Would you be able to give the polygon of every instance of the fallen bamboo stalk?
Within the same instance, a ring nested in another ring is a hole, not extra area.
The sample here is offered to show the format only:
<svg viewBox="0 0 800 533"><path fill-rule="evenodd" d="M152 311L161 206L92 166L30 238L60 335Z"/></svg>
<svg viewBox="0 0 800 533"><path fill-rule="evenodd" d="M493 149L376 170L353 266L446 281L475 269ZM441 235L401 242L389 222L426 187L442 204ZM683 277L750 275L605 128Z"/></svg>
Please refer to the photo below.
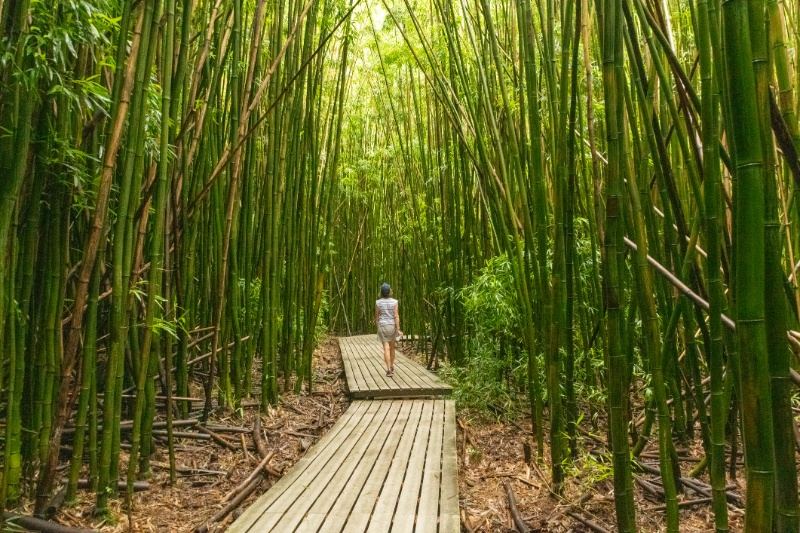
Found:
<svg viewBox="0 0 800 533"><path fill-rule="evenodd" d="M187 345L187 349L190 349L194 347L204 341L209 339L213 337L214 333L212 332L195 339ZM215 328L212 325L211 329Z"/></svg>
<svg viewBox="0 0 800 533"><path fill-rule="evenodd" d="M209 352L188 361L186 366L191 366L210 357L212 354L212 352ZM224 349L229 349L235 346L236 342L231 342L225 347L217 347L216 353L220 352ZM243 342L249 340L250 336L249 335L240 339L239 342Z"/></svg>
<svg viewBox="0 0 800 533"><path fill-rule="evenodd" d="M664 489L650 482L645 480L638 476L634 476L634 480L641 488L654 497L664 501L665 497Z"/></svg>
<svg viewBox="0 0 800 533"><path fill-rule="evenodd" d="M274 450L265 457L262 460L254 470L249 475L246 479L225 495L221 502L224 503L228 501L245 488L258 476L260 475L262 471L266 471L265 467L274 454Z"/></svg>
<svg viewBox="0 0 800 533"><path fill-rule="evenodd" d="M262 459L267 456L266 444L264 443L262 435L261 436L262 428L261 420L260 416L256 416L252 433L253 440L256 446L256 449L259 455Z"/></svg>
<svg viewBox="0 0 800 533"><path fill-rule="evenodd" d="M569 516L598 533L611 533L610 530L599 524L582 516L575 511L571 510L567 512L568 517Z"/></svg>
<svg viewBox="0 0 800 533"><path fill-rule="evenodd" d="M227 448L232 451L238 451L237 447L216 433L205 427L200 426L199 431L208 435L213 441L222 446Z"/></svg>
<svg viewBox="0 0 800 533"><path fill-rule="evenodd" d="M203 398L189 397L176 396L172 396L171 401L202 402L206 401ZM166 396L155 396L155 401L165 401L167 400ZM122 398L136 398L136 395L123 395Z"/></svg>
<svg viewBox="0 0 800 533"><path fill-rule="evenodd" d="M461 523L464 527L468 533L474 533L474 529L470 521L466 510L461 508L460 518L461 516Z"/></svg>
<svg viewBox="0 0 800 533"><path fill-rule="evenodd" d="M173 427L190 427L195 425L199 423L199 420L195 418L191 418L189 419L175 420L174 419L172 423ZM166 421L155 421L152 426L153 429L166 428ZM125 421L120 423L120 429L129 429L133 427L133 421ZM173 401L175 398L173 396Z"/></svg>
<svg viewBox="0 0 800 533"><path fill-rule="evenodd" d="M240 434L241 442L242 449L246 459L249 461L251 458L245 438L244 434Z"/></svg>
<svg viewBox="0 0 800 533"><path fill-rule="evenodd" d="M150 486L148 481L134 481L133 487L135 492L149 490ZM78 479L77 484L78 488L85 489L90 488L90 481L87 479ZM122 490L127 488L127 482L123 480L119 480L117 483L118 488ZM69 481L66 479L62 479L61 482L65 484Z"/></svg>
<svg viewBox="0 0 800 533"><path fill-rule="evenodd" d="M18 525L27 530L32 531L37 531L43 533L94 533L94 530L89 530L71 527L44 520L30 516L9 512L5 512L3 515L4 520L13 524Z"/></svg>
<svg viewBox="0 0 800 533"><path fill-rule="evenodd" d="M192 418L194 419L177 420L173 421L173 427L190 427L196 425L200 420ZM122 421L120 424L120 430L131 430L133 426L133 421ZM153 423L153 429L162 428L166 428L166 421L157 421ZM63 435L75 433L75 427L69 427L64 429ZM98 424L98 431L102 430L103 426Z"/></svg>
<svg viewBox="0 0 800 533"><path fill-rule="evenodd" d="M685 477L678 478L682 485L706 497L712 497L712 486L698 480ZM730 491L726 490L726 498L728 502L740 508L744 508L744 503L740 495ZM636 463L640 468L654 475L661 476L660 469L650 464L638 462L640 463Z"/></svg>
<svg viewBox="0 0 800 533"><path fill-rule="evenodd" d="M292 436L300 438L319 439L320 436L303 433L293 431L289 430L282 430L277 432L281 434Z"/></svg>
<svg viewBox="0 0 800 533"><path fill-rule="evenodd" d="M263 460L265 457L270 456L270 452L267 451L266 446L261 433L262 429L260 416L256 416L252 433L253 440L255 444L258 455ZM263 468L270 474L277 478L281 478L283 474L273 468L268 463Z"/></svg>
<svg viewBox="0 0 800 533"><path fill-rule="evenodd" d="M57 491L49 501L45 508L44 516L49 519L53 518L58 512L63 505L66 497L67 487L66 483L61 489Z"/></svg>
<svg viewBox="0 0 800 533"><path fill-rule="evenodd" d="M206 428L219 433L239 433L243 434L251 432L251 429L247 428L231 426L220 425L214 424L204 424Z"/></svg>
<svg viewBox="0 0 800 533"><path fill-rule="evenodd" d="M248 497L253 493L260 484L262 480L262 477L257 477L247 486L232 500L226 505L207 522L195 528L195 533L208 533L209 529L209 524L217 523L224 519L228 514L234 510Z"/></svg>
<svg viewBox="0 0 800 533"><path fill-rule="evenodd" d="M202 402L206 401L203 398L189 397L174 396L170 399L173 401L179 401ZM127 399L135 399L137 395L131 394L122 394L120 398ZM155 396L155 400L160 401L166 401L166 396ZM98 398L104 398L104 393L97 393Z"/></svg>
<svg viewBox="0 0 800 533"><path fill-rule="evenodd" d="M573 503L563 506L552 516L548 519L548 523L552 523L552 522L561 518L568 511L574 508L579 508L593 498L594 493L590 490L583 493L579 498L577 502Z"/></svg>
<svg viewBox="0 0 800 533"><path fill-rule="evenodd" d="M134 481L133 486L134 492L139 492L149 490L150 486L148 481ZM83 489L90 488L90 483L88 479L78 479L78 487ZM121 490L127 488L127 482L121 479L118 483L118 488Z"/></svg>
<svg viewBox="0 0 800 533"><path fill-rule="evenodd" d="M711 503L714 499L709 497L705 497L703 498L688 500L678 502L678 507L681 508L688 507L701 504ZM649 507L642 509L643 512L656 511L662 511L666 510L666 504Z"/></svg>
<svg viewBox="0 0 800 533"><path fill-rule="evenodd" d="M504 486L508 502L509 510L516 526L520 533L527 533L531 530L529 528L523 519L518 509L515 497L510 482L504 480Z"/></svg>
<svg viewBox="0 0 800 533"><path fill-rule="evenodd" d="M211 436L206 434L200 433L187 432L179 431L173 431L172 434L174 438L198 439L199 440L211 440ZM165 430L156 430L151 432L153 436L158 436L167 437L167 431Z"/></svg>
<svg viewBox="0 0 800 533"><path fill-rule="evenodd" d="M199 468L180 466L176 466L176 471L181 474L198 475L227 475L228 471L221 471ZM167 463L155 462L151 462L151 466L164 470L168 470L171 466Z"/></svg>

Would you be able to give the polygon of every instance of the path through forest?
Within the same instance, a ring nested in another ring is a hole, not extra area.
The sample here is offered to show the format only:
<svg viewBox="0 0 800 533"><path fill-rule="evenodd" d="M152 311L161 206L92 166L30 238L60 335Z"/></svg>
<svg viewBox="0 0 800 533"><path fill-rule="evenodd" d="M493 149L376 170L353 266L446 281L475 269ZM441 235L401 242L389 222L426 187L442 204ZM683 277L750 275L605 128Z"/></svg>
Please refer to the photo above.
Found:
<svg viewBox="0 0 800 533"><path fill-rule="evenodd" d="M455 401L440 397L450 394L450 388L419 365L398 354L396 383L390 383L382 373L382 349L372 335L339 339L350 394L363 399L367 393L371 399L355 400L335 425L305 456L238 519L228 531L234 533L276 531L419 532L456 532L460 530L456 454Z"/></svg>

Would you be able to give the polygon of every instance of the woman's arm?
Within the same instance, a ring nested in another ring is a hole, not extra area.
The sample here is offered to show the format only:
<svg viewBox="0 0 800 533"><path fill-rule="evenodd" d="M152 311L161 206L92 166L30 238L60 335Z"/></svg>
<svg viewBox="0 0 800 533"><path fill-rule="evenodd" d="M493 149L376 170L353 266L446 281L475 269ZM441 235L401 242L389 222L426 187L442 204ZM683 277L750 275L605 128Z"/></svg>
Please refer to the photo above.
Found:
<svg viewBox="0 0 800 533"><path fill-rule="evenodd" d="M398 334L398 335L402 336L402 332L400 329L400 320L398 308L399 304L396 304L394 310L394 319L396 330Z"/></svg>
<svg viewBox="0 0 800 533"><path fill-rule="evenodd" d="M379 316L379 312L377 304L375 306L375 319L376 327L378 326Z"/></svg>

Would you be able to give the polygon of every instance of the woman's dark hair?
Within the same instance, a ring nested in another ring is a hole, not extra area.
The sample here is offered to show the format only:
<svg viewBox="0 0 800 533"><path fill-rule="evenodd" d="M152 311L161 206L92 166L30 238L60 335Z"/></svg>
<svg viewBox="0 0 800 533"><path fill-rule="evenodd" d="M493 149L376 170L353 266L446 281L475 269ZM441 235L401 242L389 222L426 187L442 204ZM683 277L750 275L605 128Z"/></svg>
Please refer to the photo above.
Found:
<svg viewBox="0 0 800 533"><path fill-rule="evenodd" d="M389 296L391 288L389 284L387 283L383 283L380 288L381 297L383 298L387 298Z"/></svg>

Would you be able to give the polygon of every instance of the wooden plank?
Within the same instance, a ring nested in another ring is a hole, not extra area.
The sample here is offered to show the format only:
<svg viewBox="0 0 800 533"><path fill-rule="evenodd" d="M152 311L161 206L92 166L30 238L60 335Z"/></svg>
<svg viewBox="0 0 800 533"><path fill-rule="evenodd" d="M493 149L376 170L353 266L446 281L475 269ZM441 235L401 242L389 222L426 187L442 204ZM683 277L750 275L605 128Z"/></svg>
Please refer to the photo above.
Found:
<svg viewBox="0 0 800 533"><path fill-rule="evenodd" d="M373 373L363 359L359 356L357 351L353 351L353 360L359 367L364 378L364 386L360 389L363 391L380 391L381 388L376 381Z"/></svg>
<svg viewBox="0 0 800 533"><path fill-rule="evenodd" d="M415 364L407 360L395 359L395 373L393 378L383 378L403 385L396 388L415 391L416 395L423 395L419 393L424 391L424 395L437 394L439 389L431 380L427 382L419 377L415 371L407 369L410 365L412 368ZM372 360L375 371L383 372L383 363L379 362L377 357L373 355ZM386 392L382 390L381 397ZM420 369L419 372L428 372ZM449 391L448 387L445 392ZM389 389L394 389L394 386Z"/></svg>
<svg viewBox="0 0 800 533"><path fill-rule="evenodd" d="M340 531L346 523L354 504L361 493L368 479L372 476L373 468L378 460L385 455L393 455L394 450L386 447L387 439L390 435L392 430L400 423L398 416L404 401L387 401L381 403L388 406L388 412L384 421L367 450L360 459L358 464L352 472L348 472L349 478L340 491L330 489L339 481L332 481L326 491L326 496L335 492L339 492L339 497L334 501L332 497L326 499L320 498L314 506L299 531L323 531L327 532ZM305 522L309 522L307 526L318 529L305 529ZM320 515L322 519L318 522L315 517ZM311 513L317 513L313 519ZM327 515L321 513L326 509Z"/></svg>
<svg viewBox="0 0 800 533"><path fill-rule="evenodd" d="M346 348L342 348L342 353L343 361L346 361L345 366L345 370L348 383L348 387L351 392L357 392L365 389L366 380L364 378L360 368L355 360L353 356L354 344L351 338L347 339ZM348 366L350 371L348 373Z"/></svg>
<svg viewBox="0 0 800 533"><path fill-rule="evenodd" d="M355 380L351 366L350 360L348 355L350 343L349 338L339 336L338 341L346 376L346 378L348 389L352 390L355 384L354 381Z"/></svg>
<svg viewBox="0 0 800 533"><path fill-rule="evenodd" d="M368 377L369 375L368 369L366 369L359 359L358 355L359 343L354 338L349 351L349 356L354 369L358 377L358 391L364 391L371 390L372 388L369 383Z"/></svg>
<svg viewBox="0 0 800 533"><path fill-rule="evenodd" d="M371 357L366 355L372 362L377 371L381 371L385 377L385 366L386 366L383 355L382 347ZM383 378L389 383L389 388L394 389L398 389L409 388L409 385L402 380L398 380L398 377L396 373L392 376Z"/></svg>
<svg viewBox="0 0 800 533"><path fill-rule="evenodd" d="M389 402L371 402L368 413L372 413L374 417L365 416L365 420L369 419L365 425L360 425L353 433L347 445L342 447L326 466L315 478L294 495L291 490L286 491L285 498L290 504L281 520L274 524L263 524L264 527L275 527L279 531L293 531L306 519L307 513L311 513L317 508L316 514L321 523L325 514L341 492L350 476L364 456L377 432L383 425L385 419L389 412Z"/></svg>
<svg viewBox="0 0 800 533"><path fill-rule="evenodd" d="M365 484L362 488L354 505L344 528L343 533L361 533L365 531L391 466L401 443L401 438L408 432L413 431L413 427L408 427L417 423L421 406L417 403L409 401L400 402L400 411L396 420L384 445L383 451L376 462ZM416 418L412 418L416 409Z"/></svg>
<svg viewBox="0 0 800 533"><path fill-rule="evenodd" d="M368 406L360 421L352 430L343 444L331 455L324 461L316 461L311 467L307 469L303 476L299 477L279 495L270 511L274 512L283 511L279 521L259 520L254 526L253 531L268 531L278 526L278 522L285 520L291 521L293 517L300 519L314 502L330 478L347 458L353 450L353 440L359 440L370 427L379 408L379 404L375 402L367 402ZM278 531L291 531L291 529L282 524Z"/></svg>
<svg viewBox="0 0 800 533"><path fill-rule="evenodd" d="M455 533L459 531L455 417L455 403L451 400L356 401L342 418L349 417L343 425L339 423L266 494L249 508L228 530L236 533L276 531L325 532L404 531Z"/></svg>
<svg viewBox="0 0 800 533"><path fill-rule="evenodd" d="M349 337L346 344L347 348L342 350L343 358L347 359L352 371L358 378L358 387L351 387L351 393L354 397L389 398L404 396L422 396L445 395L452 393L451 388L424 368L406 357L398 350L395 362L395 373L393 377L385 377L382 347L372 335L367 336ZM405 390L409 391L408 395L391 391Z"/></svg>
<svg viewBox="0 0 800 533"><path fill-rule="evenodd" d="M285 487L289 486L297 477L301 475L317 456L325 452L326 444L335 445L337 441L343 440L344 436L349 433L347 425L356 424L360 418L362 407L367 407L359 402L359 405L348 409L326 435L303 457L271 488L277 490L271 490L250 506L228 531L247 531L251 522L257 520L259 515L264 512Z"/></svg>
<svg viewBox="0 0 800 533"><path fill-rule="evenodd" d="M432 388L439 385L446 386L443 382L429 372L425 368L404 355L402 351L398 349L396 352L395 367L404 373L416 383L418 387L428 387Z"/></svg>
<svg viewBox="0 0 800 533"><path fill-rule="evenodd" d="M255 502L233 523L228 532L236 533L248 531L261 515L265 513L279 496L296 480L303 475L314 461L326 453L332 453L349 435L351 430L361 419L363 414L368 406L368 402L356 402L347 410L326 435L314 446L279 480L272 486L270 490Z"/></svg>
<svg viewBox="0 0 800 533"><path fill-rule="evenodd" d="M375 388L371 388L370 391L376 393L381 393L388 390L403 389L394 379L385 375L385 363L383 360L382 347L375 341L369 342L365 339L360 345L357 354L362 367L366 371L371 373L377 385ZM377 345L378 349L374 349Z"/></svg>
<svg viewBox="0 0 800 533"><path fill-rule="evenodd" d="M441 392L423 389L405 389L391 390L387 389L382 391L362 391L351 395L353 399L362 400L368 400L373 399L380 400L403 399L416 399L438 397L444 396Z"/></svg>
<svg viewBox="0 0 800 533"><path fill-rule="evenodd" d="M401 440L372 514L367 531L371 533L385 533L388 529L387 525L391 524L397 502L397 498L402 488L405 475L414 444L415 437L418 432L424 407L429 402L414 400L411 415ZM395 531L403 531L399 529Z"/></svg>
<svg viewBox="0 0 800 533"><path fill-rule="evenodd" d="M458 490L458 474L456 434L456 406L454 400L445 400L444 433L442 455L442 469L443 473L441 489L439 533L460 533L460 524Z"/></svg>
<svg viewBox="0 0 800 533"><path fill-rule="evenodd" d="M349 493L355 492L354 500L363 484L363 479L368 475L377 456L383 446L385 439L397 417L401 402L397 401L383 401L377 402L379 409L370 429L377 426L377 430L366 444L366 448L360 454L356 446L348 459L338 466L336 473L326 484L322 492L310 508L307 515L298 526L297 531L318 531L333 507ZM339 518L338 530L344 525L350 509L349 505L344 512L344 516ZM361 438L369 438L366 432ZM329 528L322 531L333 530Z"/></svg>
<svg viewBox="0 0 800 533"><path fill-rule="evenodd" d="M377 386L374 390L378 391L395 388L399 388L390 377L385 375L385 362L383 362L383 357L381 352L380 357L376 357L377 354L369 353L368 348L365 344L361 344L357 353L359 361L364 369L372 375Z"/></svg>
<svg viewBox="0 0 800 533"><path fill-rule="evenodd" d="M439 378L433 374L420 364L413 361L402 353L397 356L399 360L402 356L402 361L405 363L404 368L415 376L423 386L451 388Z"/></svg>
<svg viewBox="0 0 800 533"><path fill-rule="evenodd" d="M398 380L397 374L390 377L385 375L385 362L383 359L383 353L381 352L372 354L364 353L364 360L369 363L374 372L379 373L386 384L386 388L391 390L413 388L413 384L407 383L403 380Z"/></svg>
<svg viewBox="0 0 800 533"><path fill-rule="evenodd" d="M442 475L442 445L445 404L443 400L434 400L434 406L429 439L425 456L424 470L420 492L415 531L422 532L429 532L437 530L440 493L440 486Z"/></svg>
<svg viewBox="0 0 800 533"><path fill-rule="evenodd" d="M343 364L345 371L347 386L349 391L359 390L357 379L355 374L356 370L353 368L352 363L349 356L344 356L344 350L342 350L343 354Z"/></svg>
<svg viewBox="0 0 800 533"><path fill-rule="evenodd" d="M326 441L321 440L280 479L235 522L234 526L240 525L244 526L241 531L250 531L258 521L261 514L277 512L283 513L284 509L278 509L281 504L280 497L295 486L301 486L313 478L328 462L332 456L350 436L354 428L363 423L364 417L370 406L368 402L358 402L345 412L353 411L349 419L342 425L337 433L333 438ZM334 430L330 430L323 439L329 435ZM256 527L255 531L260 531L260 528ZM232 528L230 531L240 531ZM253 514L248 513L252 508Z"/></svg>
<svg viewBox="0 0 800 533"><path fill-rule="evenodd" d="M420 491L420 485L424 467L425 457L431 426L434 402L426 401L423 405L423 411L414 441L409 462L405 471L394 517L392 528L397 531L408 532L413 531L414 524Z"/></svg>
<svg viewBox="0 0 800 533"><path fill-rule="evenodd" d="M436 383L431 380L425 380L423 376L414 368L415 364L404 357L401 359L402 356L398 355L396 358L395 363L396 372L403 377L403 379L415 388L422 389L432 389L437 388Z"/></svg>
<svg viewBox="0 0 800 533"><path fill-rule="evenodd" d="M404 369L402 363L396 358L394 367L395 371L392 377L393 381L398 384L399 388L406 389L411 389L418 388L418 384L413 380L408 379L407 373Z"/></svg>
<svg viewBox="0 0 800 533"><path fill-rule="evenodd" d="M413 388L429 390L435 390L445 385L441 382L437 383L427 371L420 366L404 357L400 354L397 354L395 362L395 367L396 375L398 375Z"/></svg>

